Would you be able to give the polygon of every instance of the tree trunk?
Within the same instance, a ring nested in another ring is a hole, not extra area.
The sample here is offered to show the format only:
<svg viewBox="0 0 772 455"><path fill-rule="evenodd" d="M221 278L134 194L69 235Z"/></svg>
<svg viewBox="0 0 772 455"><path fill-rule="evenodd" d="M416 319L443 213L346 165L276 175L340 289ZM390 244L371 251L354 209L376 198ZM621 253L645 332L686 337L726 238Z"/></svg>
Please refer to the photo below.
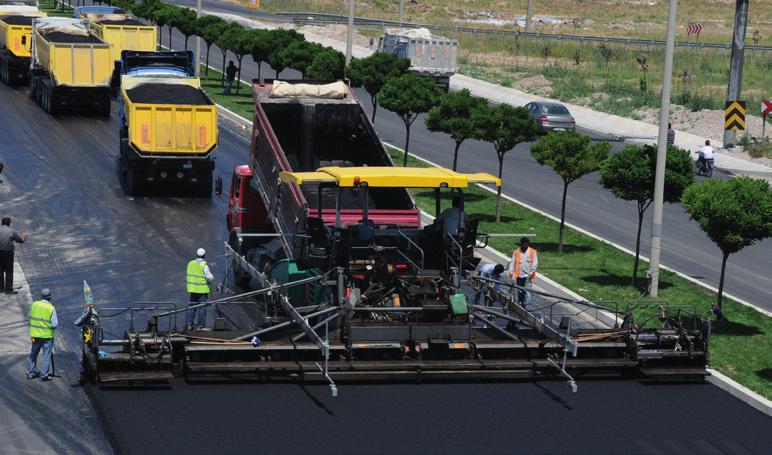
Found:
<svg viewBox="0 0 772 455"><path fill-rule="evenodd" d="M722 314L722 309L723 293L725 273L725 269L728 257L729 257L729 253L724 252L723 254L722 261L720 277L718 292L717 301L717 306L719 310L719 314Z"/></svg>
<svg viewBox="0 0 772 455"><path fill-rule="evenodd" d="M463 141L456 141L454 153L452 170L455 171L457 170L457 160L460 147Z"/></svg>
<svg viewBox="0 0 772 455"><path fill-rule="evenodd" d="M371 119L371 123L375 123L376 112L377 110L378 105L377 100L377 95L371 95L371 102L373 107Z"/></svg>
<svg viewBox="0 0 772 455"><path fill-rule="evenodd" d="M169 45L168 47L170 51L173 50L172 45L173 26L168 26L169 33Z"/></svg>
<svg viewBox="0 0 772 455"><path fill-rule="evenodd" d="M187 52L188 49L188 45L189 37L187 34L185 37L185 41L184 48Z"/></svg>
<svg viewBox="0 0 772 455"><path fill-rule="evenodd" d="M500 204L501 194L501 186L498 186L497 190L496 207L496 222L499 223L501 218ZM498 178L501 179L502 177L503 167L504 155L498 155L499 166L498 169Z"/></svg>
<svg viewBox="0 0 772 455"><path fill-rule="evenodd" d="M162 30L163 28L159 26L158 29L158 46L161 47L162 45Z"/></svg>
<svg viewBox="0 0 772 455"><path fill-rule="evenodd" d="M256 62L258 66L258 80L260 83L261 77L261 73L262 63L263 62L259 61L257 62Z"/></svg>
<svg viewBox="0 0 772 455"><path fill-rule="evenodd" d="M638 224L636 240L636 244L634 264L631 282L633 287L636 286L636 282L639 265L640 241L643 219L646 208L641 209L639 205L638 218Z"/></svg>
<svg viewBox="0 0 772 455"><path fill-rule="evenodd" d="M560 225L559 230L559 239L558 252L562 254L563 248L564 231L565 217L565 213L567 193L569 182L564 180L564 185L562 198L561 213Z"/></svg>
<svg viewBox="0 0 772 455"><path fill-rule="evenodd" d="M407 166L408 153L409 145L411 122L409 122L405 121L406 131L404 150L403 167Z"/></svg>
<svg viewBox="0 0 772 455"><path fill-rule="evenodd" d="M224 51L223 52L221 48L222 56L221 77L221 86L224 87L225 81L225 65L227 50Z"/></svg>
<svg viewBox="0 0 772 455"><path fill-rule="evenodd" d="M211 47L211 43L207 45L206 58L206 62L205 75L208 76L209 62L209 55Z"/></svg>
<svg viewBox="0 0 772 455"><path fill-rule="evenodd" d="M275 78L273 79L278 79L279 77L279 70L277 69L273 70L275 71Z"/></svg>

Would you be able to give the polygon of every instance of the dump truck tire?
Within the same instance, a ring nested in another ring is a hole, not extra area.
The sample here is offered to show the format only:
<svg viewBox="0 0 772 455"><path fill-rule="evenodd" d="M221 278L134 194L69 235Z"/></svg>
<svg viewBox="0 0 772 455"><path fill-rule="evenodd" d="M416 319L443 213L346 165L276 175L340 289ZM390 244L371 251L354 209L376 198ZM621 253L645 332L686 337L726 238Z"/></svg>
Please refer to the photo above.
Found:
<svg viewBox="0 0 772 455"><path fill-rule="evenodd" d="M128 195L133 196L140 196L144 189L144 174L140 171L134 170L136 169L128 168L126 175L126 186Z"/></svg>
<svg viewBox="0 0 772 455"><path fill-rule="evenodd" d="M211 197L212 192L213 178L211 171L205 175L201 177L197 183L198 187L197 195L202 198L207 198Z"/></svg>

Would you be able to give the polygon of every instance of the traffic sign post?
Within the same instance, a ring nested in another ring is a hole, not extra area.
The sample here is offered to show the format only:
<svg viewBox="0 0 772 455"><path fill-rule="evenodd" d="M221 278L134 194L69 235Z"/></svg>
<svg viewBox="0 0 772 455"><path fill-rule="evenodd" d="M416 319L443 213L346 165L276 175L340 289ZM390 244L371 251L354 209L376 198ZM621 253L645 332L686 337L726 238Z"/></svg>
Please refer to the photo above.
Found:
<svg viewBox="0 0 772 455"><path fill-rule="evenodd" d="M260 0L247 0L248 7L252 9L260 9Z"/></svg>
<svg viewBox="0 0 772 455"><path fill-rule="evenodd" d="M763 100L761 104L761 114L763 123L762 124L762 139L766 137L765 134L766 117L772 113L772 100Z"/></svg>

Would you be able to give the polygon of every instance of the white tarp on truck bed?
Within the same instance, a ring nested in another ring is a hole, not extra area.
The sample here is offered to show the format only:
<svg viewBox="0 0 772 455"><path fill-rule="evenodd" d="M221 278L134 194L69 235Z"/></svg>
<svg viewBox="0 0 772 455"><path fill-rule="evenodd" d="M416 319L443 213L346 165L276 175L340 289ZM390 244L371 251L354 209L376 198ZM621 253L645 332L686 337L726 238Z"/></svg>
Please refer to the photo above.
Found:
<svg viewBox="0 0 772 455"><path fill-rule="evenodd" d="M347 88L344 82L340 81L328 84L313 84L293 83L282 81L274 81L272 86L271 95L272 98L303 98L307 97L333 99L344 99L347 93Z"/></svg>

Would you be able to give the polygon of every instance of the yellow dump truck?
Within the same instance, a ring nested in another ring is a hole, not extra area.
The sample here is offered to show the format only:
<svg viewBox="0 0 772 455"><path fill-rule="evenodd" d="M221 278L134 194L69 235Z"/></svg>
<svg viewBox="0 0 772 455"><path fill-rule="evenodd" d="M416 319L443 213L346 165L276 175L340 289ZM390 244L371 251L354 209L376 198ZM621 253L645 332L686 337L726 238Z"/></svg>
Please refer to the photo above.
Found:
<svg viewBox="0 0 772 455"><path fill-rule="evenodd" d="M94 34L105 42L112 44L112 56L115 66L111 85L117 88L120 78L120 64L121 52L125 50L136 51L146 51L151 52L156 50L157 36L157 26L147 25L125 14L85 14L84 17L88 22L91 30Z"/></svg>
<svg viewBox="0 0 772 455"><path fill-rule="evenodd" d="M121 63L120 128L120 167L126 182L126 190L129 195L141 195L149 184L166 183L170 185L192 187L194 194L203 197L211 196L214 165L213 154L218 142L217 110L215 105L201 88L199 78L195 77L195 60L192 51L172 52L155 52L123 51Z"/></svg>
<svg viewBox="0 0 772 455"><path fill-rule="evenodd" d="M78 19L64 18L41 18L33 21L31 83L32 97L50 114L79 109L101 116L110 116L110 82L113 71L113 63L111 57L111 45L104 42L89 31L86 23Z"/></svg>

